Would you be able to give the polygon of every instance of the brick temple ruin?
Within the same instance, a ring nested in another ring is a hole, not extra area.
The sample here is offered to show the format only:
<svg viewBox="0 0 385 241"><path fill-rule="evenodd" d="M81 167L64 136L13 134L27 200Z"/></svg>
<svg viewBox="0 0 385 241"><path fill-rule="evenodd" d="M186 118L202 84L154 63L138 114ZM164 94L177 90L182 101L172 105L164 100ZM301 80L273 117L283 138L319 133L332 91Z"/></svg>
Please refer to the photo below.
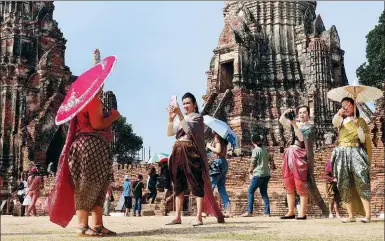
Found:
<svg viewBox="0 0 385 241"><path fill-rule="evenodd" d="M251 139L252 130L256 127L265 130L265 144L274 155L275 162L278 167L271 179L269 187L272 215L283 215L287 211L284 201L286 195L281 177L282 153L287 142L290 138L278 121L281 114L288 108L294 108L300 105L309 105L311 120L316 128L314 175L319 190L325 198L325 181L323 175L326 162L330 157L338 131L332 127L331 120L339 108L338 103L330 101L326 95L329 90L348 84L344 66L344 52L341 47L337 30L334 25L327 31L320 15L316 15L316 1L252 1L244 2L230 1L225 3L223 14L225 23L207 73L207 85L204 106L202 112L228 122L240 138L241 149L245 156L230 159L230 171L227 185L232 192L233 209L235 213L245 212L247 205L247 187L249 182L247 172L250 152L252 148ZM384 191L383 187L384 148L383 150L384 137L381 142L376 142L374 158L372 165L373 213L383 212ZM361 114L370 125L378 137L380 131L373 126L384 125L382 113L374 113L364 104L358 104ZM322 214L310 196L309 215L317 216ZM384 103L379 101L376 109L384 111ZM257 207L261 214L263 205L260 199Z"/></svg>
<svg viewBox="0 0 385 241"><path fill-rule="evenodd" d="M5 181L4 188L11 188L24 170L28 169L30 163L41 164L44 169L46 165L47 152L60 155L60 151L48 150L51 142L56 143L63 142L64 132L54 122L57 110L64 99L66 91L72 81L76 78L65 64L65 45L66 41L53 16L54 6L53 2L26 2L0 1L0 10L1 43L0 66L1 85L0 140L0 158L2 171ZM50 146L55 149L55 144Z"/></svg>
<svg viewBox="0 0 385 241"><path fill-rule="evenodd" d="M305 104L311 107L311 118L317 129L317 134L314 172L317 185L325 201L325 182L323 173L326 161L330 159L335 140L336 130L332 128L331 120L338 108L338 104L328 100L326 94L330 89L348 84L344 66L344 52L341 47L337 29L333 26L327 30L323 24L321 16L316 16L316 1L293 1L289 2L267 1L256 1L242 2L230 1L225 3L223 11L225 25L221 34L207 73L207 91L203 97L205 104L202 111L215 117L227 121L240 137L242 156L228 156L229 168L227 186L231 201L232 210L235 215L245 212L247 207L247 190L249 182L247 171L252 146L250 142L251 131L256 125L266 130L265 141L274 157L278 169L274 171L269 186L272 215L277 216L286 214L285 199L286 195L281 178L282 151L289 137L278 121L280 114L287 108ZM360 111L369 124L373 140L374 151L371 170L372 190L372 211L374 216L384 212L384 153L385 131L384 117L385 95L376 105L376 112L372 112L365 104L359 105ZM115 164L115 200L118 200L124 175L128 174L132 179L140 172L147 178L148 166L128 166ZM158 204L144 204L145 215L156 214L161 216L164 212L164 206L159 204L160 199L165 194L158 192ZM46 185L42 196L38 202L40 214L44 214L42 207L46 195L55 181L51 177L45 180ZM310 200L308 214L313 217L321 215L321 210ZM263 213L263 202L257 193L254 213L258 215ZM2 88L2 99L9 95L7 103L12 103L12 88L6 91ZM72 76L67 68L67 83L71 82ZM4 129L4 114L2 114L2 132L9 129ZM13 134L8 134L6 139L1 135L2 140L10 140ZM53 3L41 3L48 6L53 10ZM13 113L15 109L7 107L8 113ZM57 26L53 19L50 26ZM24 140L20 134L19 141ZM24 143L30 143L27 138ZM385 91L385 82L382 89ZM35 90L36 93L42 89Z"/></svg>
<svg viewBox="0 0 385 241"><path fill-rule="evenodd" d="M65 48L66 40L53 17L54 6L53 2L22 2L0 1L0 8L1 47L0 60L0 74L1 78L0 95L1 110L0 115L0 164L1 172L5 181L1 195L7 195L15 186L18 178L22 176L23 172L29 169L33 163L41 167L41 171L45 172L47 165L51 162L57 163L64 143L68 125L56 126L54 120L58 109L63 100L70 85L78 76L73 76L69 68L65 64ZM117 108L116 97L110 90L103 94L106 109ZM100 63L100 53L98 49L94 53L94 64Z"/></svg>

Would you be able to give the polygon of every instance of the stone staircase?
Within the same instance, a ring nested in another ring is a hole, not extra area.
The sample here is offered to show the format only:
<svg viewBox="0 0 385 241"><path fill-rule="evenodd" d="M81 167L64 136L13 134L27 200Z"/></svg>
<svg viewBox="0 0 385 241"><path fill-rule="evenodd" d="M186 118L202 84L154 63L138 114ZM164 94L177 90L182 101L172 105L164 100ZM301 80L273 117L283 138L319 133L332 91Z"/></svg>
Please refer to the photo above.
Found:
<svg viewBox="0 0 385 241"><path fill-rule="evenodd" d="M165 216L165 209L164 200L165 192L158 192L154 204L148 203L142 203L142 216ZM168 205L169 208L173 207L172 206L172 204L171 207ZM150 202L152 201L150 200L149 200ZM171 203L173 202L171 201L170 201Z"/></svg>

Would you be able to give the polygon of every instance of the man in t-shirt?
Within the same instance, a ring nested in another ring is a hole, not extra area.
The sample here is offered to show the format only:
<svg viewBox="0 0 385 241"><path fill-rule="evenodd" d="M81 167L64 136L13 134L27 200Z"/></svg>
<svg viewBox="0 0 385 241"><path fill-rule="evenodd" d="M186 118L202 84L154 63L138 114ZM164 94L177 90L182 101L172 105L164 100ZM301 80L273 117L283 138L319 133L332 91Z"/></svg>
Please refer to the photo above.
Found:
<svg viewBox="0 0 385 241"><path fill-rule="evenodd" d="M124 202L125 212L125 216L129 216L130 215L130 211L132 208L132 198L130 194L131 192L131 185L128 174L127 176L126 174L124 178L125 180L123 184L123 190Z"/></svg>
<svg viewBox="0 0 385 241"><path fill-rule="evenodd" d="M143 179L143 178L142 174L138 174L138 181L136 181L134 182L132 187L133 189L134 202L134 206L133 215L136 216L136 210L138 210L138 215L140 218L141 214L141 201L143 194L144 185L142 181Z"/></svg>
<svg viewBox="0 0 385 241"><path fill-rule="evenodd" d="M255 148L252 150L252 154L249 171L250 179L250 183L248 191L248 211L241 216L248 217L253 216L254 196L255 191L259 188L260 189L260 193L264 202L264 216L270 216L270 205L269 198L267 193L268 183L270 179L270 169L269 165L272 164L272 159L268 152L262 145L262 138L260 135L252 136L252 142Z"/></svg>

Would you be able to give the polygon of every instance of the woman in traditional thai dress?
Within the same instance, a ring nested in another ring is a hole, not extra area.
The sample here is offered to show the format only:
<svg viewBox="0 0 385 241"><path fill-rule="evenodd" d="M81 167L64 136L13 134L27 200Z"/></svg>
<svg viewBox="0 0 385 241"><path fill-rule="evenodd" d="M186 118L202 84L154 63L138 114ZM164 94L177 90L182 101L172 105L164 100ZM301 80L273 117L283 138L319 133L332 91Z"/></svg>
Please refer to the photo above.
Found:
<svg viewBox="0 0 385 241"><path fill-rule="evenodd" d="M184 191L189 188L193 195L197 197L197 214L195 222L193 222L193 226L202 225L202 213L203 211L216 217L220 223L224 222L224 217L220 210L218 205L215 200L213 194L209 176L209 171L205 148L204 137L204 128L203 117L198 111L197 103L195 97L190 93L186 93L182 98L183 106L186 116L184 117L178 105L169 105L169 120L167 132L168 136L176 135L176 141L168 161L170 174L173 185L176 198L176 217L167 225L181 224L181 213L183 205ZM174 129L174 119L178 115L179 123Z"/></svg>
<svg viewBox="0 0 385 241"><path fill-rule="evenodd" d="M87 106L78 113L71 121L65 145L59 163L59 167L57 178L56 186L51 192L48 205L51 221L63 226L68 225L68 220L71 216L73 200L69 200L72 196L75 202L74 205L78 219L78 227L77 232L79 236L114 236L117 234L107 229L103 226L102 215L106 192L110 182L110 177L112 173L112 161L110 149L110 143L112 139L111 124L120 117L119 111L113 110L107 118L103 110L103 105L100 99L102 88L100 90ZM88 219L90 211L92 214L92 220L93 228L89 228ZM70 185L67 183L74 183Z"/></svg>
<svg viewBox="0 0 385 241"><path fill-rule="evenodd" d="M27 209L26 216L30 216L32 211L34 216L37 216L36 209L36 203L39 197L40 193L40 191L43 187L43 180L42 176L38 174L38 170L35 166L30 171L30 175L27 180L28 186L28 192L26 196L30 198L31 199L31 203L28 207Z"/></svg>
<svg viewBox="0 0 385 241"><path fill-rule="evenodd" d="M309 123L309 116L310 112L309 107L303 106L298 109L299 122L295 121L294 111L291 109L286 110L281 116L279 120L284 128L292 132L292 141L289 147L285 149L283 158L282 175L285 187L287 193L288 211L286 215L281 217L281 219L292 219L303 220L307 219L306 212L309 190L308 179L308 169L314 158L313 145L315 130L314 125ZM295 218L295 192L300 196L300 206L299 215Z"/></svg>
<svg viewBox="0 0 385 241"><path fill-rule="evenodd" d="M337 185L341 198L344 203L348 213L348 218L341 219L343 223L356 222L352 212L365 216L361 221L365 223L369 223L371 218L370 199L371 194L370 183L370 163L372 152L371 140L368 127L364 119L360 117L358 109L356 109L356 117L354 117L354 99L346 97L341 101L342 107L333 118L333 125L339 129L339 134L337 142L337 146L332 152L333 173L337 180Z"/></svg>

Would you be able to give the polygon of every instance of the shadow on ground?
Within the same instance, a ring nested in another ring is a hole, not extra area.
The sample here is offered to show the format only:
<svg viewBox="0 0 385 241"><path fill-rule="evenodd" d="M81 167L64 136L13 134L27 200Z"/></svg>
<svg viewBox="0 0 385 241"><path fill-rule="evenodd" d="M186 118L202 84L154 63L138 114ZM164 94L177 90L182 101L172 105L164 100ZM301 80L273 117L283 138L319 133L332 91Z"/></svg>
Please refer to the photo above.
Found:
<svg viewBox="0 0 385 241"><path fill-rule="evenodd" d="M220 227L216 226L215 228L213 227L205 226L207 227L202 226L200 227L191 227L172 229L169 228L165 229L157 229L145 231L120 233L119 236L122 237L126 236L133 237L145 236L166 235L170 235L181 234L185 235L194 234L208 234L219 233L239 231L254 231L260 229L268 229L268 227L225 227L227 226Z"/></svg>

